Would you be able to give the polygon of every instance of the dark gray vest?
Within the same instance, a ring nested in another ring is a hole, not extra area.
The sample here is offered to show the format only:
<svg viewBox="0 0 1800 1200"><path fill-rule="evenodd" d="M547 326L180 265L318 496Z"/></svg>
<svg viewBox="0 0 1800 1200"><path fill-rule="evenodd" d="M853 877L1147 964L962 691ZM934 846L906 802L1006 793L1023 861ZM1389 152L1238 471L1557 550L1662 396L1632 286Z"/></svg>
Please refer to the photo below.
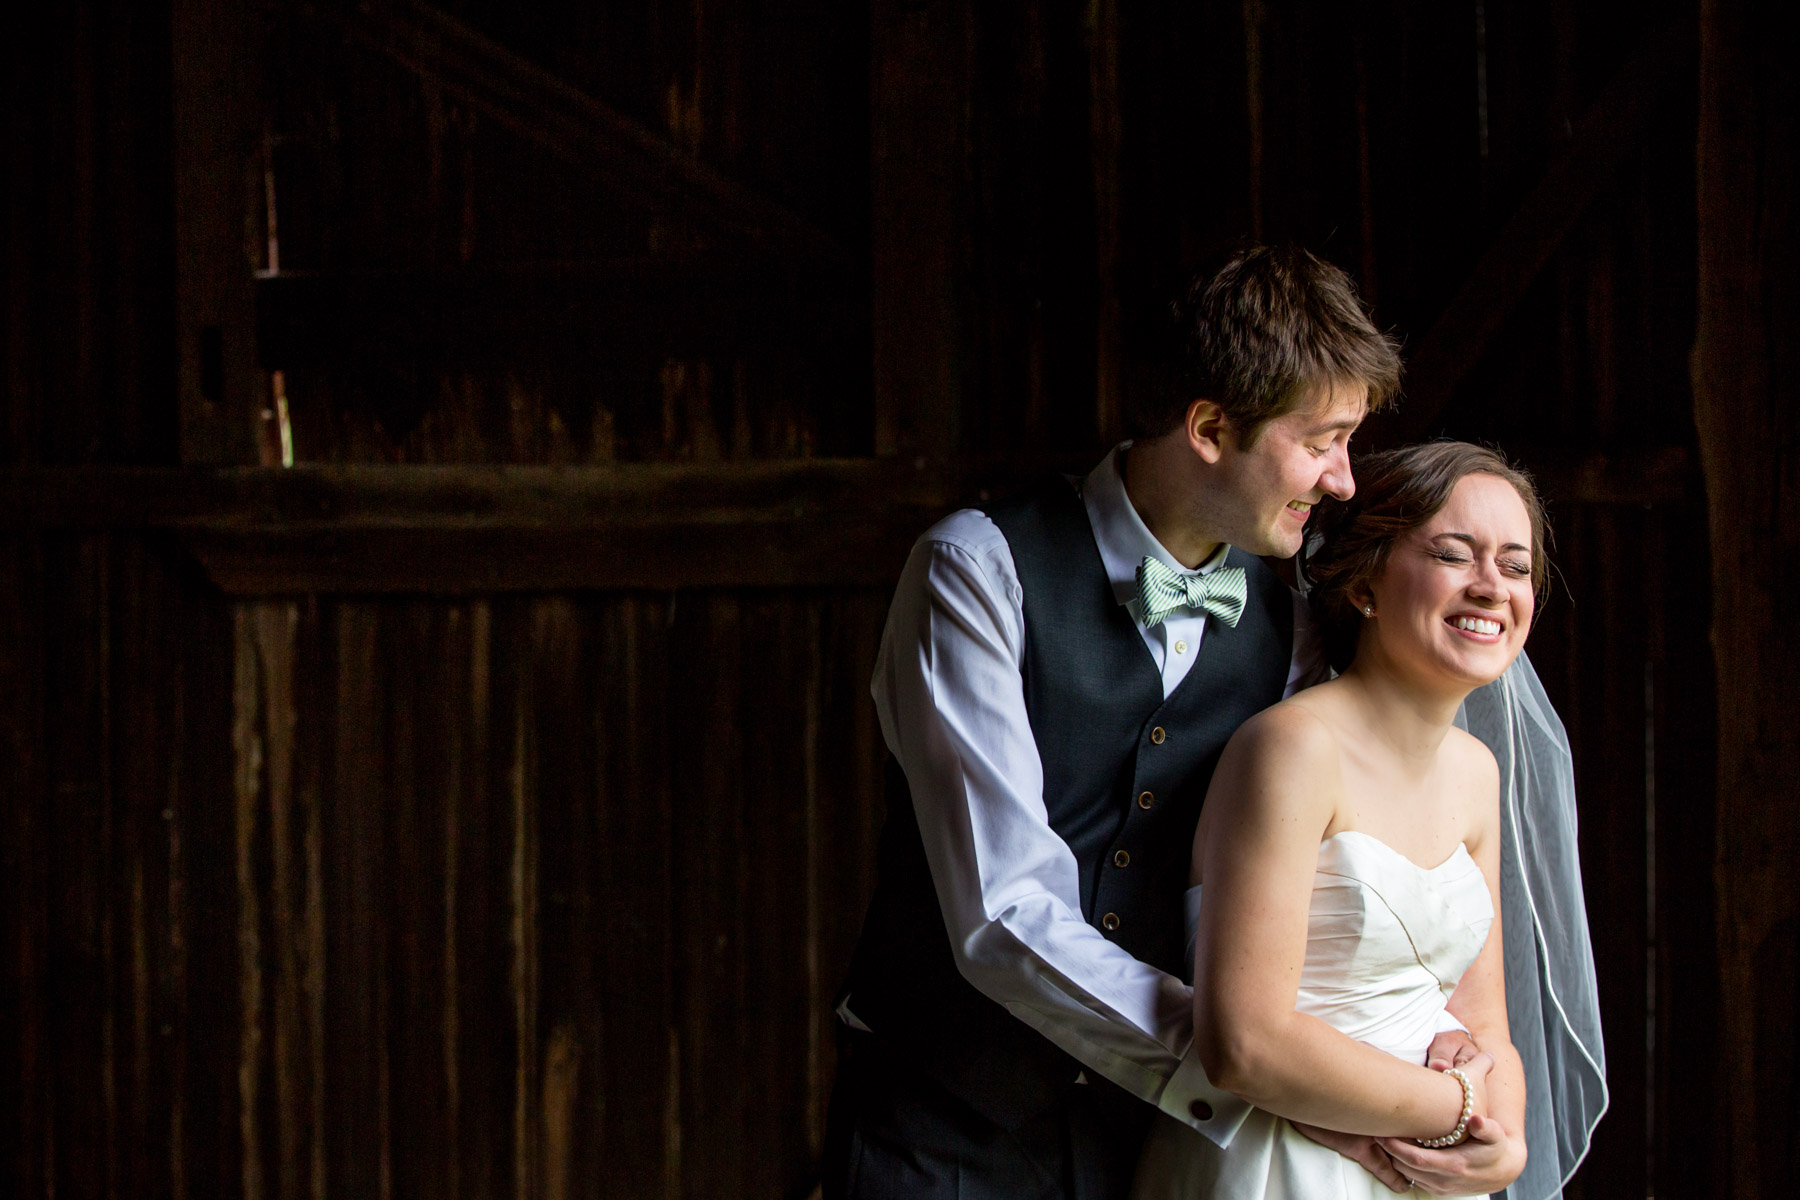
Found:
<svg viewBox="0 0 1800 1200"><path fill-rule="evenodd" d="M1170 974L1180 974L1185 944L1183 900L1199 807L1224 744L1244 720L1281 699L1291 654L1292 606L1289 589L1258 559L1233 548L1227 563L1247 570L1248 606L1236 629L1209 622L1190 673L1165 701L1159 672L1128 612L1115 601L1081 498L1060 476L1024 500L988 509L1011 549L1024 596L1026 705L1044 770L1044 797L1051 826L1072 848L1079 865L1082 915L1133 956ZM1049 1107L1080 1071L1077 1062L963 980L955 967L903 772L890 760L887 771L888 816L879 848L877 886L846 984L853 1009L872 1029L989 1119L1009 1128Z"/></svg>

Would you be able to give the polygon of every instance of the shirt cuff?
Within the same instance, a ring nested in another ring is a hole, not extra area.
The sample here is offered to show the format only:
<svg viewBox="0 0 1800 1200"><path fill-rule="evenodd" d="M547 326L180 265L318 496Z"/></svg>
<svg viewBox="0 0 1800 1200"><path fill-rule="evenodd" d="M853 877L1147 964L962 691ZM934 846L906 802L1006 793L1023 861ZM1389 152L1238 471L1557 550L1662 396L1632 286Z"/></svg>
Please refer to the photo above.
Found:
<svg viewBox="0 0 1800 1200"><path fill-rule="evenodd" d="M1252 1106L1239 1097L1212 1085L1191 1048L1164 1089L1159 1102L1162 1111L1196 1130L1221 1149L1226 1148L1246 1120Z"/></svg>

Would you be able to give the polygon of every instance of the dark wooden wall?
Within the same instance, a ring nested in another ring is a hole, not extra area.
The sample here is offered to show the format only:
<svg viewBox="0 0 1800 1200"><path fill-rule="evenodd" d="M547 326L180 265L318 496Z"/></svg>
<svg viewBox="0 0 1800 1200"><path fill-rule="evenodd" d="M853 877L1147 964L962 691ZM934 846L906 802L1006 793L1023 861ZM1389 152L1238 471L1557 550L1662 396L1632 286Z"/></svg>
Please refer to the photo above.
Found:
<svg viewBox="0 0 1800 1200"><path fill-rule="evenodd" d="M1782 1080L1795 1070L1790 1041L1770 1034L1791 1023L1799 998L1796 957L1800 894L1791 865L1800 846L1800 822L1792 799L1800 789L1800 725L1794 719L1800 647L1782 611L1791 585L1796 526L1788 501L1800 451L1800 373L1794 369L1800 322L1793 281L1800 257L1791 217L1799 201L1800 90L1776 54L1775 9L1752 3L1709 0L1702 5L1699 136L1700 320L1694 355L1696 415L1712 504L1710 530L1716 573L1714 640L1722 686L1718 711L1718 931L1726 1073L1715 1133L1730 1157L1715 1194L1779 1195L1800 1165L1800 1144L1780 1117Z"/></svg>
<svg viewBox="0 0 1800 1200"><path fill-rule="evenodd" d="M1552 501L1560 576L1531 649L1574 738L1614 1104L1573 1194L1703 1195L1722 1162L1693 1117L1717 1106L1719 984L1713 947L1714 715L1705 521L1686 361L1696 327L1696 14L1689 5L1501 1L1290 4L655 1L559 15L482 2L79 4L7 18L7 372L0 400L0 792L5 798L0 1070L10 1079L0 1175L18 1195L806 1196L812 1189L831 1063L828 1004L867 896L881 747L865 688L889 587L911 537L936 514L1045 462L1081 466L1115 435L1142 356L1138 319L1209 241L1239 233L1301 240L1347 267L1409 348L1409 402L1368 431L1374 443L1444 432L1496 441L1539 472Z"/></svg>

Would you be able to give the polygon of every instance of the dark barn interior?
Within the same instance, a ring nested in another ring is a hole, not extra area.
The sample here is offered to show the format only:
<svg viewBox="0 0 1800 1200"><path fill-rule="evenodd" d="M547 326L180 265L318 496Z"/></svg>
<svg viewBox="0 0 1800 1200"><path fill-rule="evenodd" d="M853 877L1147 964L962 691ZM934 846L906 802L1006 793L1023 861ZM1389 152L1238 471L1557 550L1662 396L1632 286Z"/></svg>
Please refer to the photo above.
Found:
<svg viewBox="0 0 1800 1200"><path fill-rule="evenodd" d="M912 538L937 516L1050 465L1083 470L1116 438L1139 358L1136 314L1209 244L1233 234L1300 242L1343 266L1407 348L1407 400L1366 430L1371 446L1445 433L1496 443L1537 474L1551 502L1558 580L1530 648L1575 745L1586 882L1605 1020L1612 1101L1571 1197L1777 1196L1800 1171L1794 1133L1800 634L1775 603L1800 577L1800 315L1795 82L1767 0L1354 0L1350 2L661 0L570 8L459 0L74 0L17 8L6 21L5 372L0 391L0 1190L19 1197L810 1197L833 1064L830 1003L868 896L883 749L866 686L889 592Z"/></svg>

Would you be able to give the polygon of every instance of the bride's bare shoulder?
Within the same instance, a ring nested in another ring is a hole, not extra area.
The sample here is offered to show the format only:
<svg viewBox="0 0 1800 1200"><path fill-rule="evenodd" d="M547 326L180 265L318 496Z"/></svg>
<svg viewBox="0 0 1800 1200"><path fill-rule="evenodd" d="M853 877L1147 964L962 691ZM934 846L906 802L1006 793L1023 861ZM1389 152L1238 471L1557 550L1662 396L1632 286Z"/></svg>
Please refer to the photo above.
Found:
<svg viewBox="0 0 1800 1200"><path fill-rule="evenodd" d="M1239 729L1232 739L1227 751L1265 768L1308 771L1324 768L1337 769L1340 751L1340 741L1328 706L1324 706L1309 692L1286 700L1254 716Z"/></svg>
<svg viewBox="0 0 1800 1200"><path fill-rule="evenodd" d="M1471 832L1470 840L1472 853L1485 834L1498 827L1499 789L1499 770L1494 754L1484 742L1460 728L1453 727L1445 737L1444 748L1448 784L1445 789L1447 795L1454 797L1464 806Z"/></svg>
<svg viewBox="0 0 1800 1200"><path fill-rule="evenodd" d="M1498 786L1498 766L1492 751L1483 741L1461 728L1451 727L1446 736L1444 746L1457 773L1483 790L1492 790Z"/></svg>
<svg viewBox="0 0 1800 1200"><path fill-rule="evenodd" d="M1260 713L1241 726L1226 747L1212 778L1196 835L1196 854L1203 854L1211 842L1207 830L1220 827L1233 845L1241 845L1253 829L1316 843L1331 820L1342 786L1342 763L1337 735L1312 707L1289 700ZM1197 858L1194 879L1201 879L1204 868Z"/></svg>

